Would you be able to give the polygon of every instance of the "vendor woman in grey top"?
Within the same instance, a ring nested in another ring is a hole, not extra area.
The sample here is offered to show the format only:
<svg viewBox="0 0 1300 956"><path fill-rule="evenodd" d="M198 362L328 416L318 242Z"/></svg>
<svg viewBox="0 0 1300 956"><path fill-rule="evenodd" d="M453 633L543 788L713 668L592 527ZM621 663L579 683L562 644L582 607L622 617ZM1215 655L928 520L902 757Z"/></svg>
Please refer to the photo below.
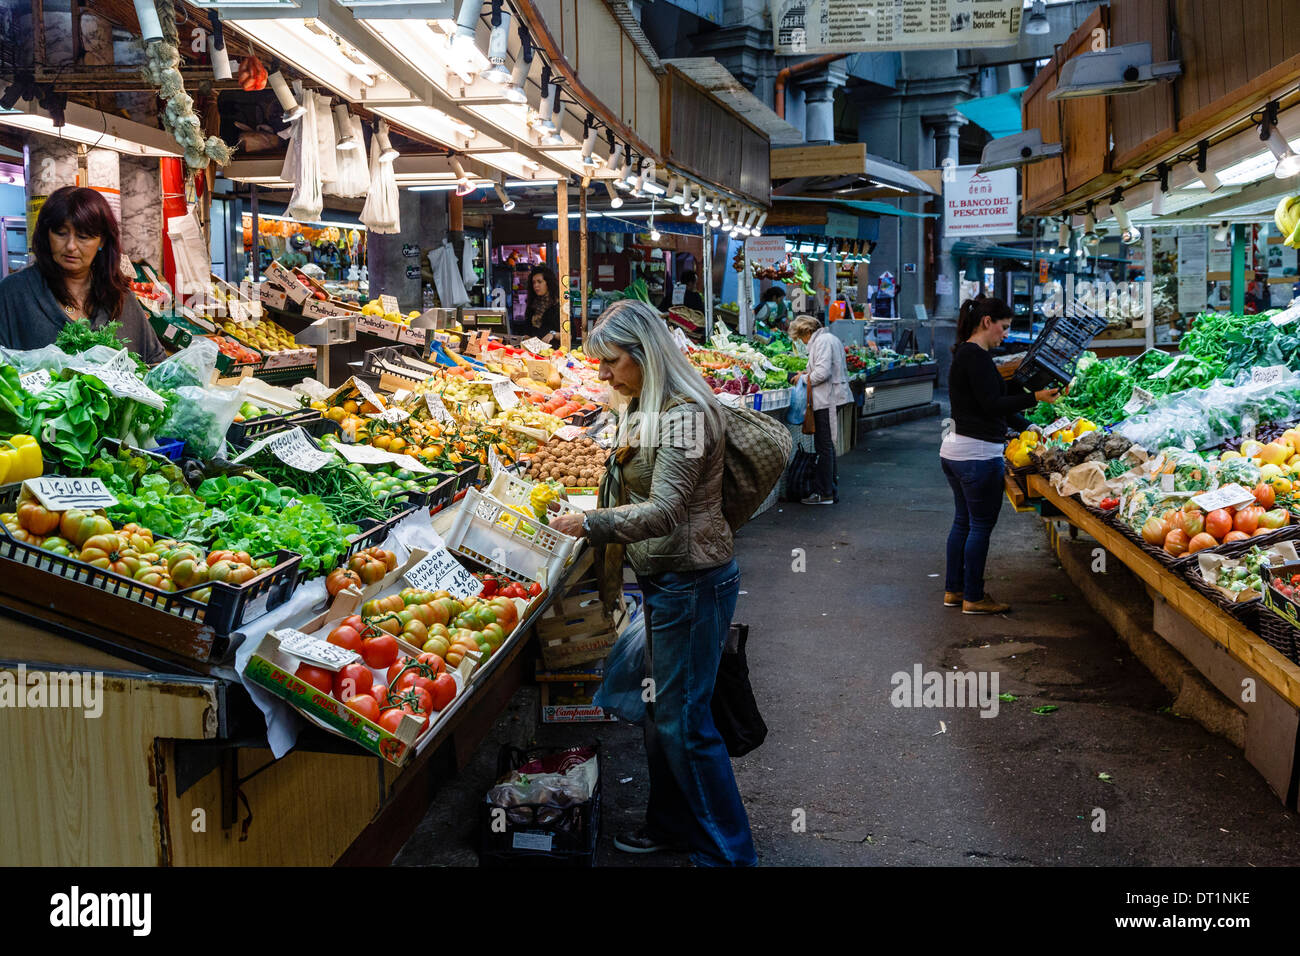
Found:
<svg viewBox="0 0 1300 956"><path fill-rule="evenodd" d="M88 318L96 329L114 320L122 322L118 335L145 363L156 364L167 356L120 268L121 246L117 222L107 202L95 190L70 185L54 192L41 208L31 242L34 264L0 281L0 346L18 350L36 349L52 344L63 326L71 319Z"/></svg>

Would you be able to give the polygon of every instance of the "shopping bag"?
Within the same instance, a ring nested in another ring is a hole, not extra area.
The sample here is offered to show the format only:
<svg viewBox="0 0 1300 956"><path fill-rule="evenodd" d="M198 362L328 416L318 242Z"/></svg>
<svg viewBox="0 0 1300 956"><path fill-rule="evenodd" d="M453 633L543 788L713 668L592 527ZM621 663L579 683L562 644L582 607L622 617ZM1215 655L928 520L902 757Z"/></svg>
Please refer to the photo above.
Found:
<svg viewBox="0 0 1300 956"><path fill-rule="evenodd" d="M642 724L646 717L646 702L643 697L646 672L645 650L646 644L645 612L643 605L634 612L628 624L605 659L601 684L593 698L592 704L628 723Z"/></svg>
<svg viewBox="0 0 1300 956"><path fill-rule="evenodd" d="M801 448L796 451L787 473L785 496L787 501L798 502L812 494L818 462L818 454Z"/></svg>
<svg viewBox="0 0 1300 956"><path fill-rule="evenodd" d="M764 742L768 729L759 711L749 678L746 651L748 625L732 624L730 628L727 644L722 655L711 702L712 717L731 757L739 757L751 752Z"/></svg>
<svg viewBox="0 0 1300 956"><path fill-rule="evenodd" d="M793 388L790 399L786 419L789 424L801 424L805 417L807 402L807 393L805 380L801 377Z"/></svg>

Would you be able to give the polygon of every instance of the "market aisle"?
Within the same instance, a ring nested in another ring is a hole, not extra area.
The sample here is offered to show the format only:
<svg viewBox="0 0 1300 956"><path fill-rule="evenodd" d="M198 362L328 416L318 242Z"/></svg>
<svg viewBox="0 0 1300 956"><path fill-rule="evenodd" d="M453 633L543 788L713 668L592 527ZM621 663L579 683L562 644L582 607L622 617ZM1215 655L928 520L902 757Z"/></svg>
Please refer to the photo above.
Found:
<svg viewBox="0 0 1300 956"><path fill-rule="evenodd" d="M758 699L771 731L764 747L735 763L762 863L770 865L1213 864L1295 865L1300 863L1300 827L1235 748L1194 723L1163 711L1171 697L1093 612L1057 565L1036 515L1018 515L1005 503L991 555L988 588L1016 608L1009 617L973 618L942 607L943 542L950 519L950 494L937 464L938 418L869 433L865 444L840 462L842 504L829 509L783 504L746 527L736 545L743 588L735 620L750 624L750 665ZM623 726L537 726L538 742L564 746L598 734L604 742L606 796L600 865L685 865L685 856L629 857L612 849L612 833L636 822L645 804L645 768L639 730ZM1001 692L1019 697L986 719L975 709L899 709L890 705L891 675L921 670L999 671ZM448 804L440 800L398 862L473 863L469 830L447 823ZM470 809L490 783L492 747L454 785ZM523 695L499 725L505 737L528 726L535 697ZM792 549L804 549L807 571L792 571ZM1093 832L1094 807L1106 812L1106 832ZM796 811L803 811L807 830L795 832ZM1041 717L1030 712L1046 704L1060 709Z"/></svg>

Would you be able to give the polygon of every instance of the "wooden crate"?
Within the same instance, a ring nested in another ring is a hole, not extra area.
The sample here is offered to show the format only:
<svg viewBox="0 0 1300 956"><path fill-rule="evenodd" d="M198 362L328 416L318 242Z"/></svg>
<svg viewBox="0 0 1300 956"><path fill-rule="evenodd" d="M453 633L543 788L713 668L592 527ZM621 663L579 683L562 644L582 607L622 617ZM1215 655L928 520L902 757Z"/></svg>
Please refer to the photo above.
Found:
<svg viewBox="0 0 1300 956"><path fill-rule="evenodd" d="M607 614L601 602L593 569L593 551L587 548L578 560L573 576L573 580L565 594L557 598L538 621L535 627L544 666L550 670L569 668L603 659L627 625L630 614L625 598L613 615Z"/></svg>

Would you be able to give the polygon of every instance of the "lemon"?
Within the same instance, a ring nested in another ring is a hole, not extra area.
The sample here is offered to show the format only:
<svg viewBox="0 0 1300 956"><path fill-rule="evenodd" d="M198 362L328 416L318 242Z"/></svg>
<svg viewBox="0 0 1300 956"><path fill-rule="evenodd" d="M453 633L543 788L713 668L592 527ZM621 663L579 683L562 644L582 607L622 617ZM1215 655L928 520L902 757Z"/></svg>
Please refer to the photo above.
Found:
<svg viewBox="0 0 1300 956"><path fill-rule="evenodd" d="M1241 453L1237 451L1229 450L1223 452L1220 457L1221 462L1234 459L1239 459L1243 457Z"/></svg>

